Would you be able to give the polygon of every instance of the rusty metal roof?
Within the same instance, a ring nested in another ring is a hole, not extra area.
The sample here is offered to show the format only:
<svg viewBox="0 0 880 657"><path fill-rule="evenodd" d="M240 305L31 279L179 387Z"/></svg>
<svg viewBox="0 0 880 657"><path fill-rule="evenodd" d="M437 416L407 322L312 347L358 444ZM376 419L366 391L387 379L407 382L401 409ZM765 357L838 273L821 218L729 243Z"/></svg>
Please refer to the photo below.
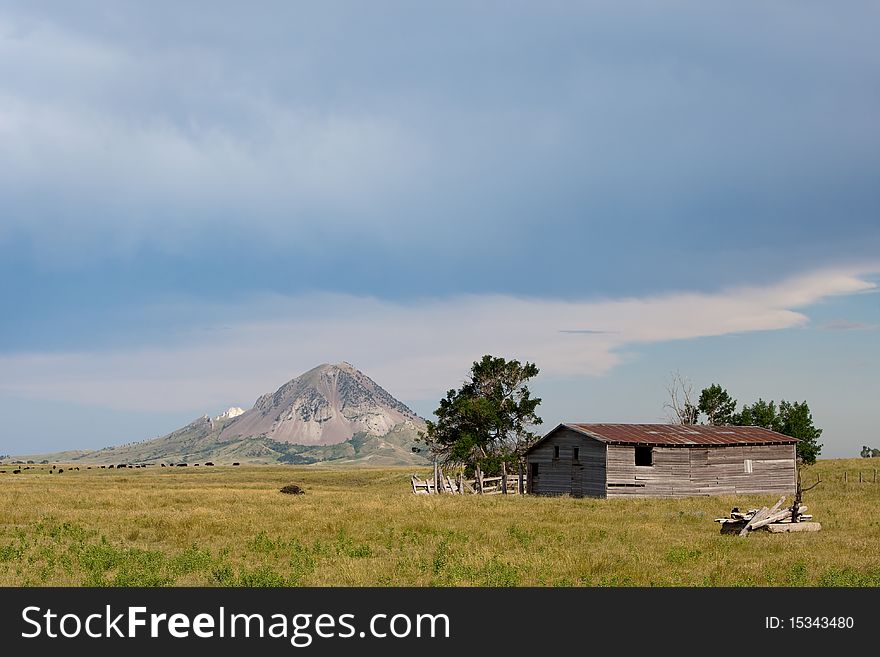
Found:
<svg viewBox="0 0 880 657"><path fill-rule="evenodd" d="M728 426L649 424L598 424L576 423L564 425L604 442L613 443L666 445L724 445L796 443L797 439L761 427L751 426Z"/></svg>
<svg viewBox="0 0 880 657"><path fill-rule="evenodd" d="M723 426L656 424L613 424L591 423L565 423L556 428L566 427L585 434L602 442L614 444L635 444L677 446L704 445L709 446L776 444L792 444L800 442L796 439L761 427L751 426Z"/></svg>

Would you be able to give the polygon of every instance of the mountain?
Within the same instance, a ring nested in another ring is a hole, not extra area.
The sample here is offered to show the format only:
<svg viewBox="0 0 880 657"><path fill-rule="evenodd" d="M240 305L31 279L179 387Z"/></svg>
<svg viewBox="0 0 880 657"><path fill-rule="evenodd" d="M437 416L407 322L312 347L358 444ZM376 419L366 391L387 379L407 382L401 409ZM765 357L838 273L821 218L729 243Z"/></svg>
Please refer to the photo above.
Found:
<svg viewBox="0 0 880 657"><path fill-rule="evenodd" d="M219 441L224 442L251 436L265 436L279 442L307 445L330 445L344 442L360 432L374 437L384 435L399 424L420 421L417 415L364 374L346 362L334 365L323 364L286 383L274 393L266 394L258 398L253 408L245 412L220 432Z"/></svg>
<svg viewBox="0 0 880 657"><path fill-rule="evenodd" d="M277 391L260 396L252 408L246 411L234 406L216 416L205 415L160 438L96 450L21 457L16 459L105 463L189 462L312 463L324 461L385 465L426 463L424 456L412 449L420 431L425 429L425 421L367 376L347 362L336 364L322 364L282 385Z"/></svg>

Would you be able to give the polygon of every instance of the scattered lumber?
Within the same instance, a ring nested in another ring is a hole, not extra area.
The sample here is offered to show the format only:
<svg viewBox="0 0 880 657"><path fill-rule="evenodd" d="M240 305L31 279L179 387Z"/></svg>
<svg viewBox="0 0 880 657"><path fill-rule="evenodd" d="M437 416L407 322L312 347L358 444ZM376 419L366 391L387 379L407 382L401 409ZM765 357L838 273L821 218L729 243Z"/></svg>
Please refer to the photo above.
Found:
<svg viewBox="0 0 880 657"><path fill-rule="evenodd" d="M766 528L769 532L774 533L801 532L815 532L821 530L821 524L817 522L793 522L791 523L780 523L769 525Z"/></svg>
<svg viewBox="0 0 880 657"><path fill-rule="evenodd" d="M806 514L807 507L800 504L799 494L791 506L783 508L785 497L781 497L772 507L763 507L759 509L750 509L744 512L735 507L728 517L715 519L721 526L721 533L736 533L740 536L747 536L750 532L762 529L774 533L798 532L803 531L818 531L822 528L819 522L812 522L812 515Z"/></svg>

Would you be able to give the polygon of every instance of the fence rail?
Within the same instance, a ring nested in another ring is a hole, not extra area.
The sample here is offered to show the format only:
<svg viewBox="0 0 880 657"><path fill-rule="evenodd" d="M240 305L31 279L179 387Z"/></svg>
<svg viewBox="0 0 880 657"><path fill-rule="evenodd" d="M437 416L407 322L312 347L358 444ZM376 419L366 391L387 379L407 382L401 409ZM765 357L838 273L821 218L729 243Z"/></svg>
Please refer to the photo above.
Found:
<svg viewBox="0 0 880 657"><path fill-rule="evenodd" d="M520 474L485 477L481 476L471 479L466 479L460 472L455 478L443 474L442 469L437 468L437 473L435 477L423 479L414 474L411 477L413 494L481 494L485 495L506 494L525 494L525 476Z"/></svg>

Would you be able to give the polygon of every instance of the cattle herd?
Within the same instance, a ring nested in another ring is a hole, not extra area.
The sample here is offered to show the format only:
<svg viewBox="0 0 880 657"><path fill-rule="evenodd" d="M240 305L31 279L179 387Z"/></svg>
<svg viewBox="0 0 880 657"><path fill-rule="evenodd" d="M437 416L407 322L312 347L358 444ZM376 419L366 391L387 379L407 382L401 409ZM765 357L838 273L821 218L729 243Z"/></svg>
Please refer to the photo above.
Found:
<svg viewBox="0 0 880 657"><path fill-rule="evenodd" d="M139 469L157 465L153 463L141 464L131 464L123 463L122 464L98 465L94 466L95 468L106 469ZM38 466L28 465L22 465L20 462L12 464L11 474L20 474L24 471L31 470L43 470L42 464ZM48 471L49 474L61 474L65 472L65 469L52 464ZM179 463L164 463L158 464L162 467L188 467L189 464L185 462ZM80 466L72 466L67 468L68 471L80 471ZM215 465L214 462L204 462L204 466L211 467ZM6 474L9 472L5 469L0 469L0 474ZM233 462L231 466L240 466L240 462ZM91 470L93 466L87 466L86 469ZM200 463L194 463L193 466L200 466ZM0 466L5 465L0 461Z"/></svg>

